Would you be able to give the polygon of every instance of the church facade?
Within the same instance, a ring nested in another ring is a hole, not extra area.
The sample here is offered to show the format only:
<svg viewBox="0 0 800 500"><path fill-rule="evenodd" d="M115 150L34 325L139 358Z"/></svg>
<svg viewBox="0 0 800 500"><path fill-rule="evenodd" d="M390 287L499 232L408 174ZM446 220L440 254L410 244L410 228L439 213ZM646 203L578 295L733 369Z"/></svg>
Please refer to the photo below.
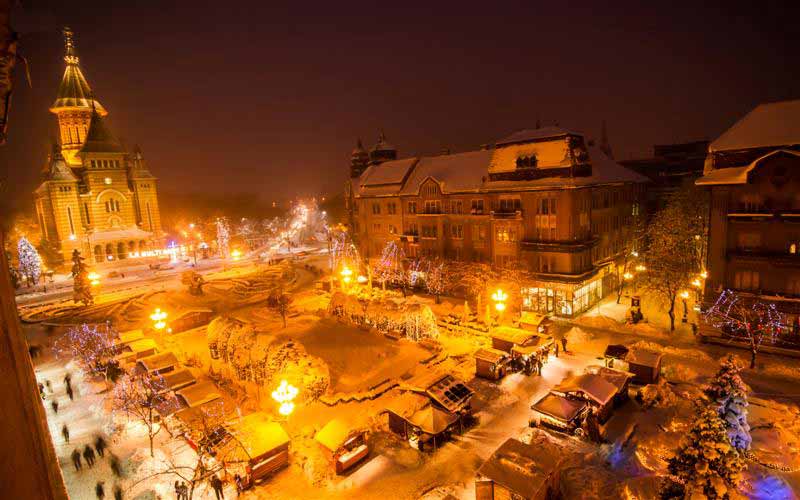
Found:
<svg viewBox="0 0 800 500"><path fill-rule="evenodd" d="M36 213L44 242L66 261L70 260L73 250L78 249L90 262L105 263L143 256L159 248L163 236L157 194L157 180L149 171L139 148L129 152L111 132L105 121L108 112L94 96L81 70L70 30L65 28L66 68L55 101L49 110L57 117L60 143L54 146L43 171L43 181L34 193Z"/></svg>

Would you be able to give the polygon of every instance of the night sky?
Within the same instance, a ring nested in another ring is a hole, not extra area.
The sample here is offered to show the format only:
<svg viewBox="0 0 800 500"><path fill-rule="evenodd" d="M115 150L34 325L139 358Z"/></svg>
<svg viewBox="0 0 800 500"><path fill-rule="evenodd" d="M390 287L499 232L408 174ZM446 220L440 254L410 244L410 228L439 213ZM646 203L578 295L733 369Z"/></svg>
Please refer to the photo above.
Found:
<svg viewBox="0 0 800 500"><path fill-rule="evenodd" d="M604 118L617 159L647 156L653 144L712 139L760 102L800 98L798 17L800 9L766 1L740 10L732 1L701 7L669 2L657 7L615 2L364 2L292 2L280 7L269 2L74 1L39 2L11 20L23 35L22 52L30 61L33 89L18 78L13 104L9 145L0 148L0 180L15 187L2 193L20 208L32 210L32 195L49 147L55 136L55 117L48 112L64 68L61 26L73 27L82 68L98 98L109 111L112 130L128 145L140 144L164 194L179 192L259 193L265 198L339 192L356 138L372 146L381 127L403 155L472 149L521 128L555 123L597 137Z"/></svg>

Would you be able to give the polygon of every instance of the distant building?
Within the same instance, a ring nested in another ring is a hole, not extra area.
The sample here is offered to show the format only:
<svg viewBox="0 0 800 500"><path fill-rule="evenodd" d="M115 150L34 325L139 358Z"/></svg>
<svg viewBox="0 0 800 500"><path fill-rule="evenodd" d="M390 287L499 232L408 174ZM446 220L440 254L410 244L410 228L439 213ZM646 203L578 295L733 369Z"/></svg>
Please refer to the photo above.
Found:
<svg viewBox="0 0 800 500"><path fill-rule="evenodd" d="M681 188L693 184L703 173L704 164L708 149L709 141L697 141L688 143L664 145L654 145L653 150L653 156L649 158L619 161L620 164L649 178L651 182L647 189L647 212L652 215L659 209L664 207L670 195Z"/></svg>
<svg viewBox="0 0 800 500"><path fill-rule="evenodd" d="M91 89L80 68L74 45L72 32L67 27L64 32L66 44L66 68L56 98L49 110L57 116L61 143L55 146L43 171L44 180L34 193L36 212L44 241L68 261L74 249L98 262L121 260L157 247L162 234L155 178L148 170L141 152L137 147L131 154L111 132L104 120L107 111L93 95Z"/></svg>
<svg viewBox="0 0 800 500"><path fill-rule="evenodd" d="M790 323L795 325L800 311L800 194L800 100L759 105L710 144L703 175L696 184L710 189L710 208L708 254L708 277L706 281L705 299L712 302L723 289L731 289L775 302L782 311L788 314Z"/></svg>
<svg viewBox="0 0 800 500"><path fill-rule="evenodd" d="M388 241L398 241L410 258L428 255L459 261L487 262L501 267L521 261L537 278L523 289L522 308L536 312L570 316L580 313L613 289L616 283L615 263L629 243L632 223L642 212L645 177L619 165L595 146L587 146L582 135L555 126L517 132L480 150L434 156L393 159L398 155L383 136L370 155L370 165L363 171L363 147L354 151L346 197L353 234L363 256L376 259Z"/></svg>

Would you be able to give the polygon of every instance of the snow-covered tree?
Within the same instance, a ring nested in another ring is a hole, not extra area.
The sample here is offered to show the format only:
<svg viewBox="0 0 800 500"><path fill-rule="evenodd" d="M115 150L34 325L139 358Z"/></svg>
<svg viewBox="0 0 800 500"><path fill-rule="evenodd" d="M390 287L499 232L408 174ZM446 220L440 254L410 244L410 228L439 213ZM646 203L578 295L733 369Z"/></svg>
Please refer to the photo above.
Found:
<svg viewBox="0 0 800 500"><path fill-rule="evenodd" d="M672 195L665 208L656 213L645 234L646 249L644 259L647 270L644 280L647 287L667 304L671 330L675 330L675 311L676 301L681 290L689 286L694 276L702 270L698 248L703 247L706 231L707 196L700 192L686 189Z"/></svg>
<svg viewBox="0 0 800 500"><path fill-rule="evenodd" d="M668 463L669 476L663 484L661 494L662 498L671 499L677 498L696 499L702 498L712 500L738 498L737 493L741 472L744 467L743 459L730 442L724 425L715 408L711 406L701 406L685 440Z"/></svg>
<svg viewBox="0 0 800 500"><path fill-rule="evenodd" d="M55 345L57 354L67 360L77 360L87 372L95 373L102 370L113 346L113 338L115 334L109 326L83 324L76 327L69 328L65 334L56 341Z"/></svg>
<svg viewBox="0 0 800 500"><path fill-rule="evenodd" d="M94 301L90 281L88 277L88 270L85 264L84 259L76 248L73 250L72 259L73 265L71 271L73 279L73 301L76 303L80 302L86 305L91 305Z"/></svg>
<svg viewBox="0 0 800 500"><path fill-rule="evenodd" d="M375 276L381 284L384 291L387 283L398 283L405 286L405 272L404 263L405 255L401 247L394 241L390 241L384 246L381 257L374 270Z"/></svg>
<svg viewBox="0 0 800 500"><path fill-rule="evenodd" d="M217 236L217 244L220 257L227 259L230 253L229 234L230 233L227 221L225 218L218 218L216 222Z"/></svg>
<svg viewBox="0 0 800 500"><path fill-rule="evenodd" d="M130 421L140 422L146 429L149 441L150 457L154 457L154 437L158 435L162 428L160 413L168 414L180 408L176 397L168 388L166 383L161 375L150 375L145 373L128 375L119 380L114 389L112 402L114 410L124 413Z"/></svg>
<svg viewBox="0 0 800 500"><path fill-rule="evenodd" d="M738 450L744 450L749 449L751 441L750 430L747 420L747 388L740 375L741 367L733 355L728 355L722 363L719 370L704 391L711 402L717 406L718 412L726 427L728 435L733 446Z"/></svg>
<svg viewBox="0 0 800 500"><path fill-rule="evenodd" d="M753 369L756 365L756 357L761 347L764 342L774 343L784 324L784 317L777 309L774 303L744 298L732 290L724 290L717 299L714 305L707 310L704 316L705 321L729 335L740 338L749 344L751 356L749 368Z"/></svg>
<svg viewBox="0 0 800 500"><path fill-rule="evenodd" d="M454 271L455 277L454 281L463 289L467 297L473 299L476 304L475 312L480 316L482 313L483 296L490 282L496 280L498 274L488 264L482 263L473 263L469 264L465 264Z"/></svg>
<svg viewBox="0 0 800 500"><path fill-rule="evenodd" d="M426 290L435 297L435 302L440 304L440 296L448 290L450 282L444 261L440 259L431 259L426 262L425 271L426 272L425 281Z"/></svg>
<svg viewBox="0 0 800 500"><path fill-rule="evenodd" d="M18 240L18 251L19 271L25 278L29 286L38 284L41 274L41 263L39 255L35 247L23 236Z"/></svg>

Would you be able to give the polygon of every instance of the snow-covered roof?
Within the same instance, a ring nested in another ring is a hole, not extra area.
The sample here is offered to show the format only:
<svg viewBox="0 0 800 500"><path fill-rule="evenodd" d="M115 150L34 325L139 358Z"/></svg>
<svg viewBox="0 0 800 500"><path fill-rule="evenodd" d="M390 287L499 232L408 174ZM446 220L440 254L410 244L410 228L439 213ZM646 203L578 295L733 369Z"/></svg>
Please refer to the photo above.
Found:
<svg viewBox="0 0 800 500"><path fill-rule="evenodd" d="M484 184L483 180L487 175L488 166L491 159L492 152L488 150L479 150L460 153L426 157L421 158L406 182L400 194L419 194L420 187L426 179L431 178L441 185L442 192L447 193L473 191L479 190Z"/></svg>
<svg viewBox="0 0 800 500"><path fill-rule="evenodd" d="M582 134L555 126L548 126L535 129L525 129L517 131L495 142L497 146L516 143L542 140L546 139L562 137L568 135L582 135Z"/></svg>
<svg viewBox="0 0 800 500"><path fill-rule="evenodd" d="M540 498L542 491L547 488L549 483L548 479L555 471L564 455L563 450L548 442L539 443L535 446L526 444L513 438L508 438L478 470L478 475L486 478L506 488L522 498Z"/></svg>
<svg viewBox="0 0 800 500"><path fill-rule="evenodd" d="M580 392L600 405L604 405L610 401L618 391L617 387L600 375L588 373L585 374L572 376L562 381L554 390L564 393Z"/></svg>
<svg viewBox="0 0 800 500"><path fill-rule="evenodd" d="M712 170L696 181L696 185L722 185L745 184L748 182L748 175L759 163L771 157L781 155L790 155L800 158L800 152L786 149L779 149L768 153L758 158L746 166L722 168Z"/></svg>
<svg viewBox="0 0 800 500"><path fill-rule="evenodd" d="M290 440L289 436L280 424L274 421L266 414L262 412L257 412L243 417L239 423L232 428L233 434L237 437L236 441L241 444L241 446L247 454L249 459L256 459L276 449L289 444Z"/></svg>
<svg viewBox="0 0 800 500"><path fill-rule="evenodd" d="M175 393L190 407L194 407L221 398L222 396L219 390L213 382L209 381L202 381L178 391Z"/></svg>
<svg viewBox="0 0 800 500"><path fill-rule="evenodd" d="M407 419L409 423L427 433L433 435L437 435L445 431L451 425L458 420L458 416L454 414L446 412L437 408L430 404L416 412Z"/></svg>
<svg viewBox="0 0 800 500"><path fill-rule="evenodd" d="M408 418L416 412L426 406L430 404L430 400L425 396L412 392L405 392L389 402L386 406L386 410L391 412L403 418Z"/></svg>
<svg viewBox="0 0 800 500"><path fill-rule="evenodd" d="M565 422L571 421L585 408L587 403L584 401L568 398L564 396L552 393L548 393L534 404L531 408L536 411Z"/></svg>
<svg viewBox="0 0 800 500"><path fill-rule="evenodd" d="M337 451L345 442L349 436L352 429L342 419L334 419L330 421L318 431L314 437L314 439L327 449L333 452Z"/></svg>
<svg viewBox="0 0 800 500"><path fill-rule="evenodd" d="M475 358L484 361L495 364L499 362L508 357L508 353L496 349L486 348L481 348L474 354Z"/></svg>
<svg viewBox="0 0 800 500"><path fill-rule="evenodd" d="M783 146L800 144L800 99L762 104L758 106L742 118L709 145L709 152L747 149L760 147Z"/></svg>
<svg viewBox="0 0 800 500"><path fill-rule="evenodd" d="M408 171L419 159L415 157L389 161L370 166L361 177L361 186L379 186L389 184L399 184L403 182Z"/></svg>
<svg viewBox="0 0 800 500"><path fill-rule="evenodd" d="M659 366L663 355L662 353L636 348L631 348L625 358L625 359L629 364L633 364L655 368Z"/></svg>
<svg viewBox="0 0 800 500"><path fill-rule="evenodd" d="M181 368L167 373L162 376L164 383L169 390L178 390L190 385L196 383L196 378L188 368Z"/></svg>
<svg viewBox="0 0 800 500"><path fill-rule="evenodd" d="M137 361L137 366L140 366L146 372L159 371L168 368L177 366L179 362L175 354L170 351L166 352L160 353L142 358Z"/></svg>
<svg viewBox="0 0 800 500"><path fill-rule="evenodd" d="M634 374L629 372L619 370L603 366L601 366L592 368L592 373L598 375L616 387L618 392L623 388L628 380L634 376Z"/></svg>
<svg viewBox="0 0 800 500"><path fill-rule="evenodd" d="M537 333L525 329L508 326L497 326L491 332L491 337L514 344L521 345L526 344L534 338L538 337Z"/></svg>

